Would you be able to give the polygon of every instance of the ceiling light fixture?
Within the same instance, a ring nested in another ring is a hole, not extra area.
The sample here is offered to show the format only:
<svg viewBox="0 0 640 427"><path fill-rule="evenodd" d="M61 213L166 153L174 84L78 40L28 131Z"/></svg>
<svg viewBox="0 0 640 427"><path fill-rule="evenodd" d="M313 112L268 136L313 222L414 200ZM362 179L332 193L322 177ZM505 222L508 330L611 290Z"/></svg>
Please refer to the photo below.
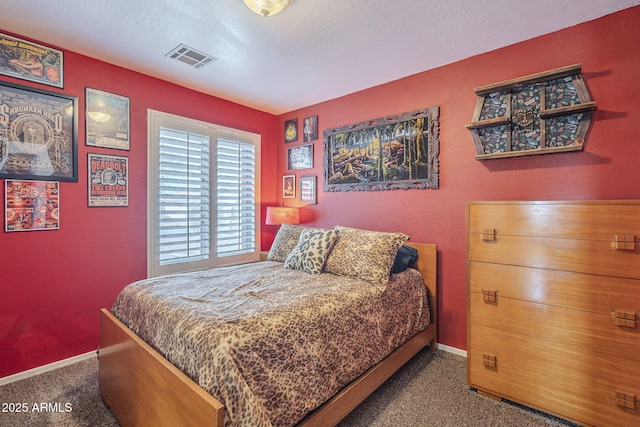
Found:
<svg viewBox="0 0 640 427"><path fill-rule="evenodd" d="M285 8L289 4L289 0L244 0L244 3L253 11L258 14L262 15L266 17L277 14Z"/></svg>

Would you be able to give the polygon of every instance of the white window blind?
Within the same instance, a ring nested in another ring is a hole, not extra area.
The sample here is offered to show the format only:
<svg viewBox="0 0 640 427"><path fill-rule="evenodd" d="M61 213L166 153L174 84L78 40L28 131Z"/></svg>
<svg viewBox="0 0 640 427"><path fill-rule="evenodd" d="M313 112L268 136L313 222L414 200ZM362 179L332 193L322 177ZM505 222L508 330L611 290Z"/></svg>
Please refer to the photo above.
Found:
<svg viewBox="0 0 640 427"><path fill-rule="evenodd" d="M199 135L161 127L159 145L159 216L158 227L159 261L160 265L204 260L209 258L210 250L209 238L210 234L210 216L209 212L210 192L209 165L209 138L205 135Z"/></svg>
<svg viewBox="0 0 640 427"><path fill-rule="evenodd" d="M219 138L217 142L217 195L216 199L217 211L217 253L218 257L241 254L254 251L256 246L256 171L256 151L253 144L237 141Z"/></svg>
<svg viewBox="0 0 640 427"><path fill-rule="evenodd" d="M149 158L148 162L149 200L149 226L148 271L149 277L242 262L255 261L259 258L259 136L250 133L157 112L149 110Z"/></svg>

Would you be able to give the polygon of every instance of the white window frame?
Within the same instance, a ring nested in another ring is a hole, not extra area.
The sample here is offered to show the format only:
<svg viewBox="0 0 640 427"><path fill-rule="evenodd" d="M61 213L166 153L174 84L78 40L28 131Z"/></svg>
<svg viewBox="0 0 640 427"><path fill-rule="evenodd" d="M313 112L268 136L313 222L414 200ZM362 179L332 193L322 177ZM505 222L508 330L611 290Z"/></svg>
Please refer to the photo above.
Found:
<svg viewBox="0 0 640 427"><path fill-rule="evenodd" d="M147 271L148 277L153 277L180 272L197 270L227 265L258 261L260 256L260 148L261 136L257 134L149 109L147 113L148 154L147 159L147 204L148 214L147 227L148 237L147 260ZM159 142L161 128L173 129L200 135L207 135L211 141L209 173L211 186L209 221L210 256L206 260L160 265L158 252L159 240L158 224L159 216L158 200L159 188ZM226 256L218 258L217 253L217 211L216 206L217 194L216 175L216 150L218 137L230 138L248 142L254 144L256 157L255 172L255 245L254 251L238 255Z"/></svg>

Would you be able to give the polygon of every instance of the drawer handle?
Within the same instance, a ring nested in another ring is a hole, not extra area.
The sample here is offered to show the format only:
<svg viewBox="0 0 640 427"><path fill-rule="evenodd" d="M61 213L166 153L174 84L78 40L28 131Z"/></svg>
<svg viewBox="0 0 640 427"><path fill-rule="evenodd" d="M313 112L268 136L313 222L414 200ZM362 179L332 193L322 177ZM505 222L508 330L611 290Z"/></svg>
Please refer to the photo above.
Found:
<svg viewBox="0 0 640 427"><path fill-rule="evenodd" d="M614 320L616 325L627 328L636 328L637 324L637 316L635 312L628 312L621 310L615 310L613 314L614 314Z"/></svg>
<svg viewBox="0 0 640 427"><path fill-rule="evenodd" d="M482 289L482 298L484 302L489 303L493 303L497 302L497 290L492 290Z"/></svg>
<svg viewBox="0 0 640 427"><path fill-rule="evenodd" d="M614 249L619 250L631 251L635 251L636 247L636 235L620 235L616 234L614 237Z"/></svg>
<svg viewBox="0 0 640 427"><path fill-rule="evenodd" d="M486 353L482 353L482 361L484 366L490 368L496 368L497 364L497 359L495 355L490 354Z"/></svg>
<svg viewBox="0 0 640 427"><path fill-rule="evenodd" d="M497 230L488 228L483 230L482 235L482 240L488 242L492 241L496 241L496 231Z"/></svg>
<svg viewBox="0 0 640 427"><path fill-rule="evenodd" d="M616 404L621 407L627 409L636 410L636 396L633 394L620 391L616 389Z"/></svg>

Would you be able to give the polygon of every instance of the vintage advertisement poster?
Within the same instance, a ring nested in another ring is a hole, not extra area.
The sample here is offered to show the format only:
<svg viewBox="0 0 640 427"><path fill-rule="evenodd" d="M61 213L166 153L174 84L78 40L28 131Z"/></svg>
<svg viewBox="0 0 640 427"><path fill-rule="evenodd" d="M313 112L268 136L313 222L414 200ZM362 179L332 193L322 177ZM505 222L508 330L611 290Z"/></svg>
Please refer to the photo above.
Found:
<svg viewBox="0 0 640 427"><path fill-rule="evenodd" d="M59 229L59 182L49 181L24 181L6 179L5 184L5 231L9 232L18 231L51 230Z"/></svg>
<svg viewBox="0 0 640 427"><path fill-rule="evenodd" d="M124 150L130 150L130 121L129 98L127 97L90 88L86 88L86 145L100 147Z"/></svg>
<svg viewBox="0 0 640 427"><path fill-rule="evenodd" d="M24 40L0 33L0 73L5 75L61 88L63 87L63 53L62 51Z"/></svg>
<svg viewBox="0 0 640 427"><path fill-rule="evenodd" d="M88 205L91 207L119 207L128 206L128 158L125 157L88 153L88 172L89 194Z"/></svg>
<svg viewBox="0 0 640 427"><path fill-rule="evenodd" d="M69 96L6 83L0 83L0 178L35 179L58 181L77 181L77 98Z"/></svg>

